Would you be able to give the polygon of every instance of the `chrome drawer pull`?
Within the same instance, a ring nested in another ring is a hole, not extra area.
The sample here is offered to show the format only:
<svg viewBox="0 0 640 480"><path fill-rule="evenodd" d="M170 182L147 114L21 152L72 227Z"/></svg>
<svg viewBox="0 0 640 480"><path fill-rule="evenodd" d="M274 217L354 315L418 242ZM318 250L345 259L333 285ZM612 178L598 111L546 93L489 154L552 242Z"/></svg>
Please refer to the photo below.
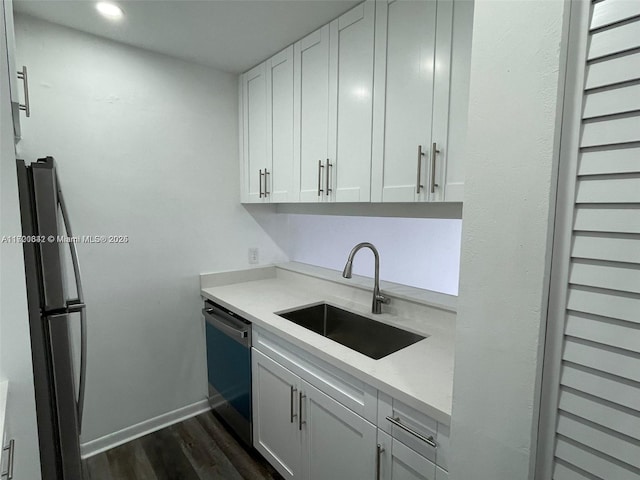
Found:
<svg viewBox="0 0 640 480"><path fill-rule="evenodd" d="M302 429L302 425L307 423L307 422L302 420L302 402L305 397L306 399L306 395L305 395L301 392L299 392L299 407L298 412L299 428L300 432Z"/></svg>
<svg viewBox="0 0 640 480"><path fill-rule="evenodd" d="M417 167L416 193L419 194L421 189L424 187L421 183L421 168L422 158L425 154L422 150L422 145L418 145Z"/></svg>
<svg viewBox="0 0 640 480"><path fill-rule="evenodd" d="M29 93L28 82L27 67L23 66L21 71L17 71L17 78L23 81L25 102L24 104L19 104L19 110L24 111L26 115L26 117L30 117L30 106Z"/></svg>
<svg viewBox="0 0 640 480"><path fill-rule="evenodd" d="M296 418L296 414L294 412L294 396L296 391L297 393L297 389L293 387L295 386L290 386L290 423L294 423L294 419Z"/></svg>
<svg viewBox="0 0 640 480"><path fill-rule="evenodd" d="M322 186L322 170L324 167L322 164L322 160L318 160L318 186L317 191L318 197L320 197L323 191Z"/></svg>
<svg viewBox="0 0 640 480"><path fill-rule="evenodd" d="M431 159L431 164L432 168L431 169L431 193L435 193L435 188L439 186L435 181L436 167L436 155L440 153L440 150L437 149L437 145L434 141L432 144Z"/></svg>
<svg viewBox="0 0 640 480"><path fill-rule="evenodd" d="M438 448L433 436L427 437L402 424L399 417L392 418L394 417L387 416L386 419L393 424L398 427L410 434L421 440L434 448Z"/></svg>
<svg viewBox="0 0 640 480"><path fill-rule="evenodd" d="M381 462L381 454L386 451L385 450L382 446L381 444L377 444L376 466L376 480L380 480Z"/></svg>

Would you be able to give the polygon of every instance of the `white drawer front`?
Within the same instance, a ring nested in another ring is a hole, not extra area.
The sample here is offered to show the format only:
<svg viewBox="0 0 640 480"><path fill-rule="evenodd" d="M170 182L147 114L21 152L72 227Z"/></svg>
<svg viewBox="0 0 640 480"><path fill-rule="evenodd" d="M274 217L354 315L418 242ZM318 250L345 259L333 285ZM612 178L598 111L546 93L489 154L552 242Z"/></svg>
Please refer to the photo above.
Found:
<svg viewBox="0 0 640 480"><path fill-rule="evenodd" d="M436 449L433 445L436 441L438 424L435 420L411 407L410 407L382 392L379 392L378 413L378 426L383 430L409 447L430 460L435 463L436 461ZM397 426L398 422L403 427Z"/></svg>
<svg viewBox="0 0 640 480"><path fill-rule="evenodd" d="M448 472L448 460L450 456L449 427L436 421L427 415L391 397L383 392L378 393L378 418L377 423L378 427L436 464L444 470ZM398 427L392 420L399 423L406 428ZM435 448L432 443L436 444Z"/></svg>
<svg viewBox="0 0 640 480"><path fill-rule="evenodd" d="M275 360L298 375L309 383L375 425L377 417L377 390L369 385L344 372L322 360L289 343L254 326L252 334L253 347Z"/></svg>

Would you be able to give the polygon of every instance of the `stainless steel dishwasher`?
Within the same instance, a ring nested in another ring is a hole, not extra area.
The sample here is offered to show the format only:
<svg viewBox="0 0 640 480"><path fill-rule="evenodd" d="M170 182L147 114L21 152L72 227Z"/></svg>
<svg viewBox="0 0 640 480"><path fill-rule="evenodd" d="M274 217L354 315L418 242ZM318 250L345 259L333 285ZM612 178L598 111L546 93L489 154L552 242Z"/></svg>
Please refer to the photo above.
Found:
<svg viewBox="0 0 640 480"><path fill-rule="evenodd" d="M206 299L203 310L205 319L208 377L209 402L212 408L248 447L252 445L251 376L251 323L225 308Z"/></svg>

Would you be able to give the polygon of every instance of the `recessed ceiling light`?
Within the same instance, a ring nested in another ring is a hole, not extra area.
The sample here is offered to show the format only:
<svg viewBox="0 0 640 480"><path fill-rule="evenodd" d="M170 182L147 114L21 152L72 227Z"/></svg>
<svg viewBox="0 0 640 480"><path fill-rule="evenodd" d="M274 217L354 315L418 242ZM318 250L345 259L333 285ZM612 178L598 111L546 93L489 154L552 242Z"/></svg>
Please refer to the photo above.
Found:
<svg viewBox="0 0 640 480"><path fill-rule="evenodd" d="M114 20L119 19L123 16L123 10L115 4L106 2L100 2L96 4L96 8L100 14L107 18Z"/></svg>

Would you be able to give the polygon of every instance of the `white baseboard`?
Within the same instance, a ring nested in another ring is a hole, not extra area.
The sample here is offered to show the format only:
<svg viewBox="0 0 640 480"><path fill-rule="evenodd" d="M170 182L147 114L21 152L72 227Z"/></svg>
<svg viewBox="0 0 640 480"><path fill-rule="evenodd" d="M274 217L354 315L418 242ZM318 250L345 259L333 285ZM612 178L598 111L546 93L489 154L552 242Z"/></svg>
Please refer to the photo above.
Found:
<svg viewBox="0 0 640 480"><path fill-rule="evenodd" d="M139 423L91 441L81 444L81 457L84 459L100 453L166 427L210 410L209 402L206 399L195 403L158 416Z"/></svg>

